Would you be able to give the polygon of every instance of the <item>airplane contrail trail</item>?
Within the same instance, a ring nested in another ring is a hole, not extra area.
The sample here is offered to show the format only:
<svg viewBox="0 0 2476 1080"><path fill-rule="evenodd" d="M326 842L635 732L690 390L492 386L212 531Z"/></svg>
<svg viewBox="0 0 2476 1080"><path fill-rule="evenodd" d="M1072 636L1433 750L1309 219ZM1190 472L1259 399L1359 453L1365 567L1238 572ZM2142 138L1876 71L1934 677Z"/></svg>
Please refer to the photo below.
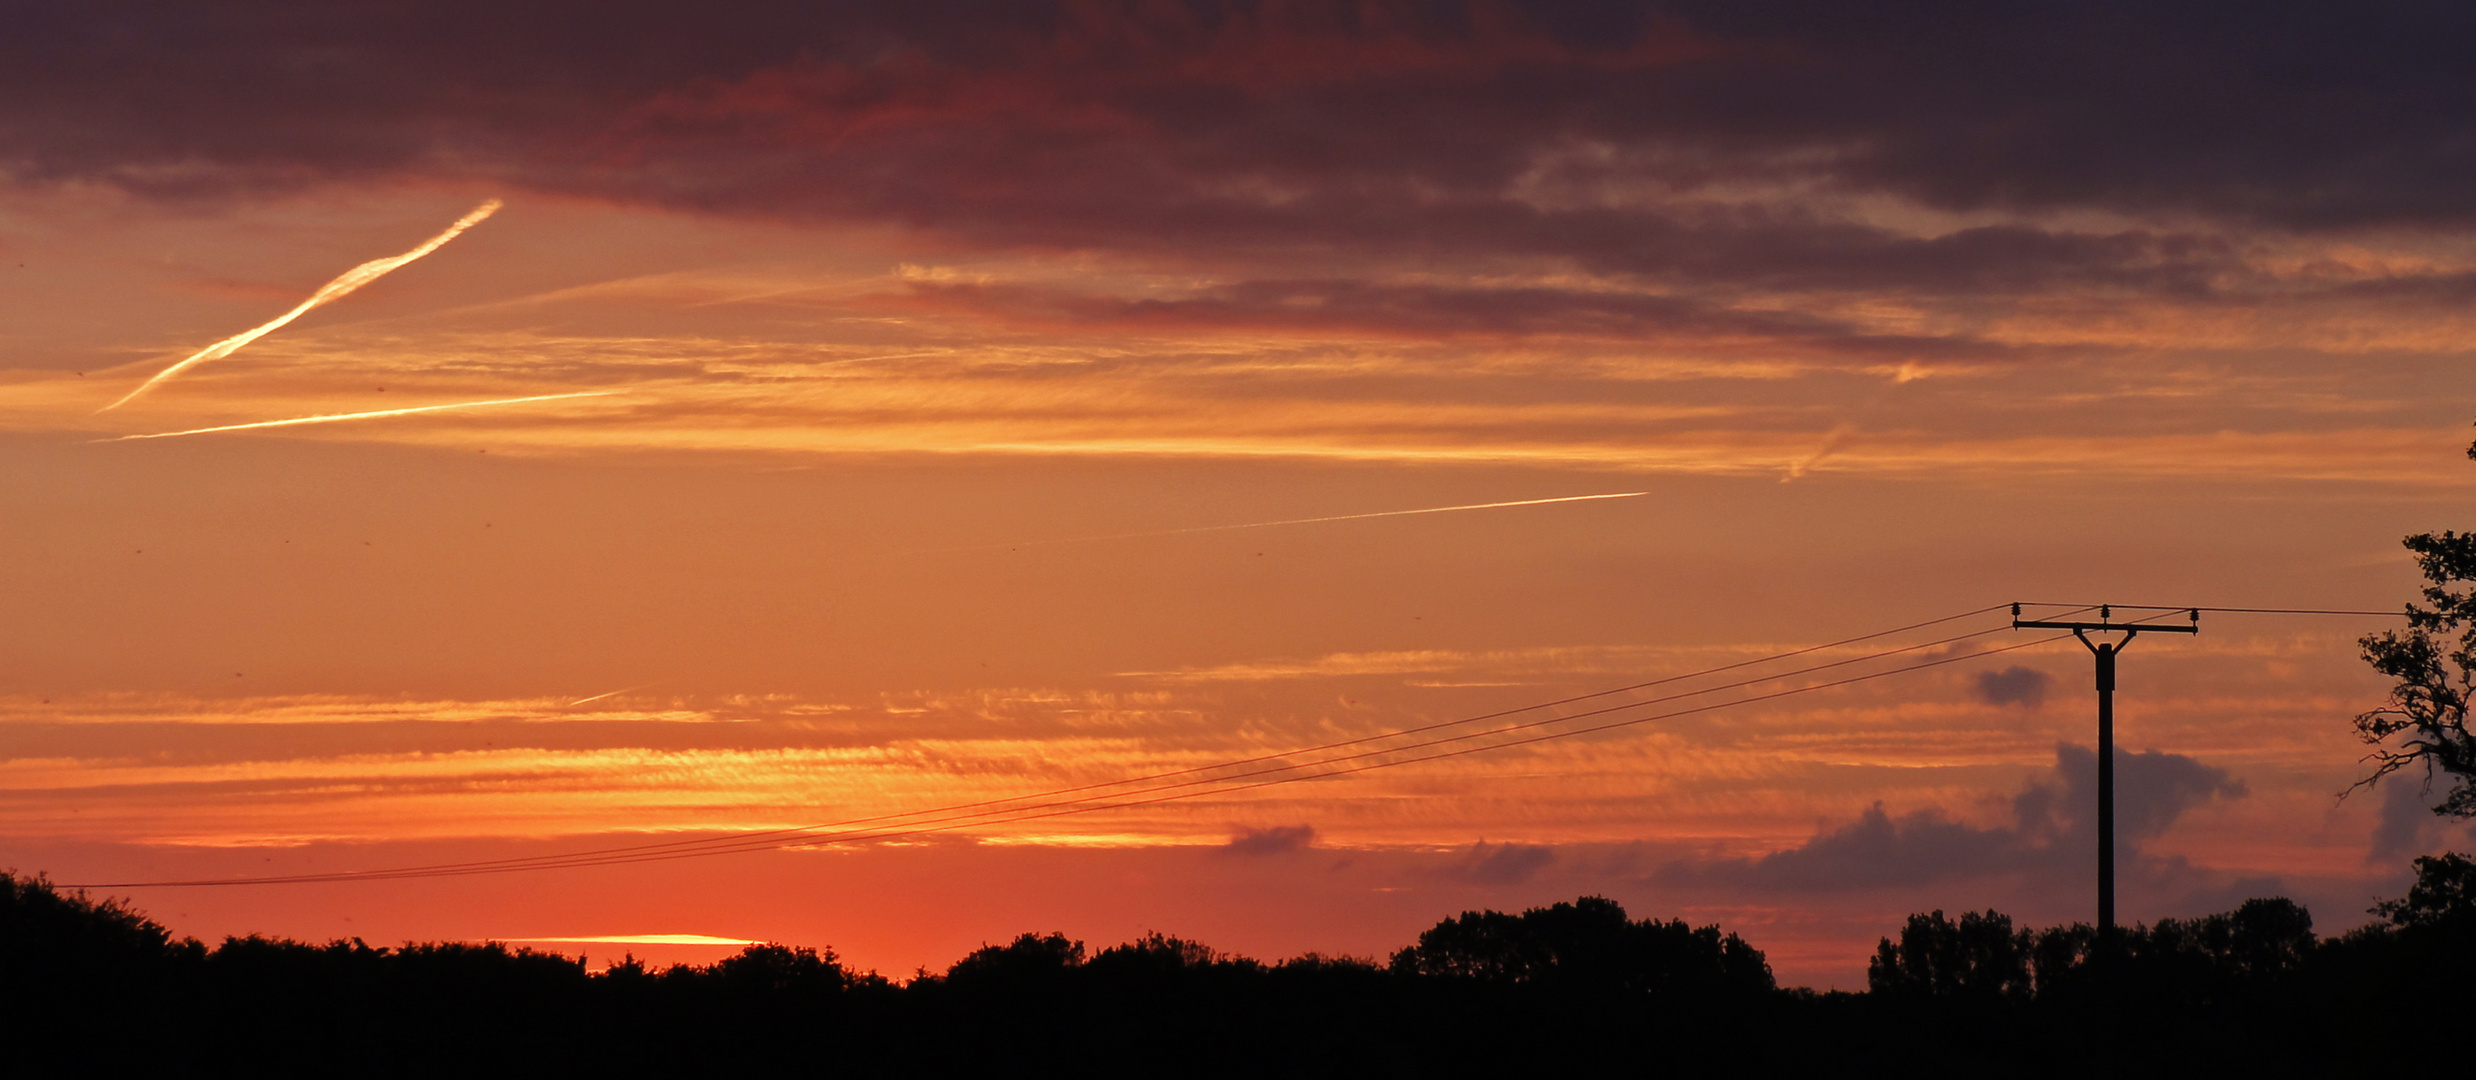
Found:
<svg viewBox="0 0 2476 1080"><path fill-rule="evenodd" d="M640 684L638 685L607 692L583 698L570 702L567 707L574 707L637 690L646 688L657 684Z"/></svg>
<svg viewBox="0 0 2476 1080"><path fill-rule="evenodd" d="M307 312L346 295L392 271L425 256L493 214L504 203L492 198L453 223L443 232L404 254L365 262L327 283L302 303L276 319L213 344L154 375L126 395L96 412L113 410L182 371L199 364L228 356L251 342L291 322Z"/></svg>
<svg viewBox="0 0 2476 1080"><path fill-rule="evenodd" d="M1395 516L1415 515L1584 501L1617 499L1647 496L1650 492L1626 492L1597 494L1352 514L1261 522L1206 526L1154 531L976 546L944 550L974 550L999 547L1018 547L1161 536L1354 520Z"/></svg>
<svg viewBox="0 0 2476 1080"><path fill-rule="evenodd" d="M98 443L149 439L389 417L501 405L615 395L622 391L593 391L456 403L342 414L330 414L158 433L138 434L91 440Z"/></svg>

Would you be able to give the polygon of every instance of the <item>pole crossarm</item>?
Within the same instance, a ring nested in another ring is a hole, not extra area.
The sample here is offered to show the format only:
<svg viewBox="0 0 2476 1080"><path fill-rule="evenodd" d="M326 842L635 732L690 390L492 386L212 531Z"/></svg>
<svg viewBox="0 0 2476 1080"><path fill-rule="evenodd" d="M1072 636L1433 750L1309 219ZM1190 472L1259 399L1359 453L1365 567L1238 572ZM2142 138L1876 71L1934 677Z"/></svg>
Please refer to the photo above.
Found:
<svg viewBox="0 0 2476 1080"><path fill-rule="evenodd" d="M2012 629L2055 629L2072 631L2085 645L2090 644L2085 634L2091 632L2109 633L2121 632L2127 635L2123 644L2128 644L2131 637L2143 632L2156 632L2197 634L2201 608L2187 608L2191 623L2181 626L2158 623L2138 623L2118 624L2111 621L2112 605L2099 605L2100 622L2057 620L2025 620L2021 618L2023 603L2014 602L2011 606Z"/></svg>
<svg viewBox="0 0 2476 1080"><path fill-rule="evenodd" d="M2013 629L2028 628L2070 630L2078 632L2111 632L2148 633L2157 632L2197 634L2197 626L2161 624L2119 624L2108 622L2088 622L2025 620L2016 620L2011 623Z"/></svg>

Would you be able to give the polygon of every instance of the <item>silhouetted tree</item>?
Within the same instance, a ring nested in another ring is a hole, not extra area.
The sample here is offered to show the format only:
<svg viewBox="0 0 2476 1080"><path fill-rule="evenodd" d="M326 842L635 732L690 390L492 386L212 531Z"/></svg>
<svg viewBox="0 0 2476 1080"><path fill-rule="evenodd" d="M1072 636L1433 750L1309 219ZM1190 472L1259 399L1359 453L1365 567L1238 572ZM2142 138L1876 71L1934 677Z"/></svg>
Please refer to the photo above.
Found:
<svg viewBox="0 0 2476 1080"><path fill-rule="evenodd" d="M805 998L831 997L852 987L857 980L830 948L823 951L811 948L794 948L771 943L747 946L739 953L716 962L710 969L710 978L730 992L746 995L784 995Z"/></svg>
<svg viewBox="0 0 2476 1080"><path fill-rule="evenodd" d="M1490 910L1482 912L1467 912L1442 922L1420 935L1418 943L1395 954L1391 964L1395 971L1421 975L1454 977L1500 982L1520 982L1545 966L1547 959L1535 953L1536 941L1526 932L1518 916Z"/></svg>
<svg viewBox="0 0 2476 1080"><path fill-rule="evenodd" d="M1057 933L1045 935L1025 933L1004 946L984 946L951 965L944 980L957 987L1034 991L1053 986L1085 962L1085 945Z"/></svg>
<svg viewBox="0 0 2476 1080"><path fill-rule="evenodd" d="M1092 956L1085 966L1092 975L1107 981L1149 981L1226 968L1256 969L1262 967L1256 961L1228 956L1198 942L1164 935L1156 931L1134 941L1107 948Z"/></svg>
<svg viewBox="0 0 2476 1080"><path fill-rule="evenodd" d="M192 939L174 940L167 929L115 899L93 900L82 893L62 894L43 877L19 878L12 872L0 872L0 977L12 980L107 979L138 976L168 963L194 961L204 956L204 946Z"/></svg>
<svg viewBox="0 0 2476 1080"><path fill-rule="evenodd" d="M2083 923L2036 931L2016 930L2010 918L1997 912L1966 913L1956 922L1938 912L1910 917L1897 942L1884 938L1868 969L1869 987L1882 995L1910 1000L1979 1001L2064 1001L2078 998L2092 989L2095 928ZM2122 929L2115 961L2122 970L2103 992L2110 999L2195 1004L2258 997L2298 974L2311 961L2317 945L2309 912L2286 898L2249 899L2236 910L2193 919L2169 919Z"/></svg>
<svg viewBox="0 0 2476 1080"><path fill-rule="evenodd" d="M1990 910L1982 913L1965 912L1956 924L1939 910L1930 914L1910 916L1896 944L1888 938L1881 940L1868 969L1869 988L1877 993L1912 998L1998 1000L2026 1000L2034 990L2030 968L2033 946L2030 933L2014 930L2010 917Z"/></svg>
<svg viewBox="0 0 2476 1080"><path fill-rule="evenodd" d="M1391 962L1394 972L1509 984L1536 984L1578 990L1663 994L1767 991L1776 987L1766 957L1735 934L1722 935L1716 926L1693 928L1681 921L1629 920L1617 901L1587 896L1574 902L1531 909L1518 916L1493 911L1465 912L1422 933L1417 944L1397 953Z"/></svg>
<svg viewBox="0 0 2476 1080"><path fill-rule="evenodd" d="M2476 860L2464 854L2452 853L2436 857L2419 857L2414 862L2419 877L2405 897L2379 902L2370 911L2387 920L2393 929L2424 940L2434 946L2464 950L2476 949Z"/></svg>
<svg viewBox="0 0 2476 1080"><path fill-rule="evenodd" d="M2354 721L2359 737L2374 748L2367 757L2376 767L2354 786L2365 787L2411 766L2422 765L2428 785L2439 771L2449 786L2434 812L2443 816L2476 817L2476 736L2468 728L2470 695L2476 688L2476 589L2461 587L2476 580L2476 535L2446 531L2408 536L2402 542L2415 556L2426 581L2422 602L2406 605L2407 628L2367 635L2358 642L2368 663L2395 682L2385 706L2360 714Z"/></svg>
<svg viewBox="0 0 2476 1080"><path fill-rule="evenodd" d="M97 901L81 893L61 893L43 877L22 878L0 872L0 1041L11 1064L21 1068L69 1065L89 1074L131 1071L167 1036L156 1019L196 973L206 950L193 939L174 940L167 929L115 899Z"/></svg>
<svg viewBox="0 0 2476 1080"><path fill-rule="evenodd" d="M2277 993L2310 962L2317 944L2308 910L2284 897L2249 899L2236 910L2193 919L2162 919L2153 925L2134 927L2124 935L2124 976L2109 992L2152 1005L2172 1002L2193 1006L2257 1001Z"/></svg>
<svg viewBox="0 0 2476 1080"><path fill-rule="evenodd" d="M2192 920L2163 919L2136 936L2131 944L2136 958L2184 955L2201 958L2212 971L2231 979L2256 982L2286 976L2301 968L2317 944L2309 911L2289 899L2280 897L2248 899L2235 911Z"/></svg>

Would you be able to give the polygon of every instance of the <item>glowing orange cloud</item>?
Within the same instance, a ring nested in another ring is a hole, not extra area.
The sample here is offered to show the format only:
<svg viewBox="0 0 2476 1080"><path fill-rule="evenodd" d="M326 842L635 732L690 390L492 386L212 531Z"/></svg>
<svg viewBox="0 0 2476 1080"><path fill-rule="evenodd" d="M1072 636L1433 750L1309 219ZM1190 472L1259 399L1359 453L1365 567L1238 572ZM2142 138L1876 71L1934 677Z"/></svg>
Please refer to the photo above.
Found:
<svg viewBox="0 0 2476 1080"><path fill-rule="evenodd" d="M762 940L735 938L696 934L645 934L559 937L502 937L493 940L522 943L590 943L742 946L764 944Z"/></svg>
<svg viewBox="0 0 2476 1080"><path fill-rule="evenodd" d="M229 425L179 431L128 435L91 441L102 442L138 440L389 417L473 408L588 397L611 396L619 391L590 391L393 409L343 414L331 414Z"/></svg>
<svg viewBox="0 0 2476 1080"><path fill-rule="evenodd" d="M492 198L453 223L443 232L404 254L365 262L332 280L296 307L277 318L245 332L219 341L165 369L98 412L117 408L186 369L208 361L225 357L263 336L290 323L311 310L342 297L400 267L425 256L493 214L504 203Z"/></svg>

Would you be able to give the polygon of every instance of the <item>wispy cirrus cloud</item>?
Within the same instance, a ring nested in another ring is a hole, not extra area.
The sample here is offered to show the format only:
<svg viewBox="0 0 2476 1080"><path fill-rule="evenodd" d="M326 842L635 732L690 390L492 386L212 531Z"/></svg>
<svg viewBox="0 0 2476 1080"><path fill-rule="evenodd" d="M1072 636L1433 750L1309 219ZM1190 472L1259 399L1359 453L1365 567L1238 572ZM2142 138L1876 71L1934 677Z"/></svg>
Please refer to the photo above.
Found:
<svg viewBox="0 0 2476 1080"><path fill-rule="evenodd" d="M405 253L362 263L333 279L286 313L258 326L215 343L156 373L120 398L104 406L102 411L114 410L193 366L228 356L261 337L287 325L312 310L338 300L394 270L422 258L490 216L504 204L493 198L452 223L447 229Z"/></svg>
<svg viewBox="0 0 2476 1080"><path fill-rule="evenodd" d="M494 407L591 397L612 396L616 391L588 391L443 404L248 422L177 431L137 434L94 440L101 442L115 442L250 431L352 421L382 419L488 407Z"/></svg>
<svg viewBox="0 0 2476 1080"><path fill-rule="evenodd" d="M467 837L535 838L784 828L1008 798L1242 760L1278 766L1298 751L1776 652L1751 645L1735 649L1613 647L1339 654L1308 664L1226 665L1132 690L1067 686L926 690L842 700L795 696L634 698L404 699L338 696L196 699L162 694L0 701L13 754L0 765L0 798L21 836L192 845ZM2010 819L2009 797L2051 771L2057 743L2087 736L2083 711L1988 705L1978 676L2085 664L2085 658L2008 654L2006 667L1955 665L1932 675L1678 717L1626 729L1310 783L1201 793L1205 797L1055 818L957 821L958 835L987 843L1221 846L1234 822L1315 822L1315 844L1334 848L1465 847L1476 837L1538 845L1650 840L1691 845L1713 857L1750 859L1804 842L1817 818L1843 819L1880 800L1895 824L1923 811L1980 832ZM2140 747L2170 747L2250 784L2254 797L2204 816L2206 825L2236 813L2248 829L2283 820L2290 845L2339 844L2326 802L2351 760L2344 726L2322 723L2352 702L2261 680L2328 653L2297 642L2202 638L2176 657L2184 693L2144 696L2127 717ZM1556 716L1551 710L1433 732L1446 735ZM1466 688L1441 693L1402 676L1439 671ZM1734 690L1604 718L1735 700ZM1708 679L1653 690L1655 696L1711 684ZM1388 744L1352 742L1343 754Z"/></svg>

